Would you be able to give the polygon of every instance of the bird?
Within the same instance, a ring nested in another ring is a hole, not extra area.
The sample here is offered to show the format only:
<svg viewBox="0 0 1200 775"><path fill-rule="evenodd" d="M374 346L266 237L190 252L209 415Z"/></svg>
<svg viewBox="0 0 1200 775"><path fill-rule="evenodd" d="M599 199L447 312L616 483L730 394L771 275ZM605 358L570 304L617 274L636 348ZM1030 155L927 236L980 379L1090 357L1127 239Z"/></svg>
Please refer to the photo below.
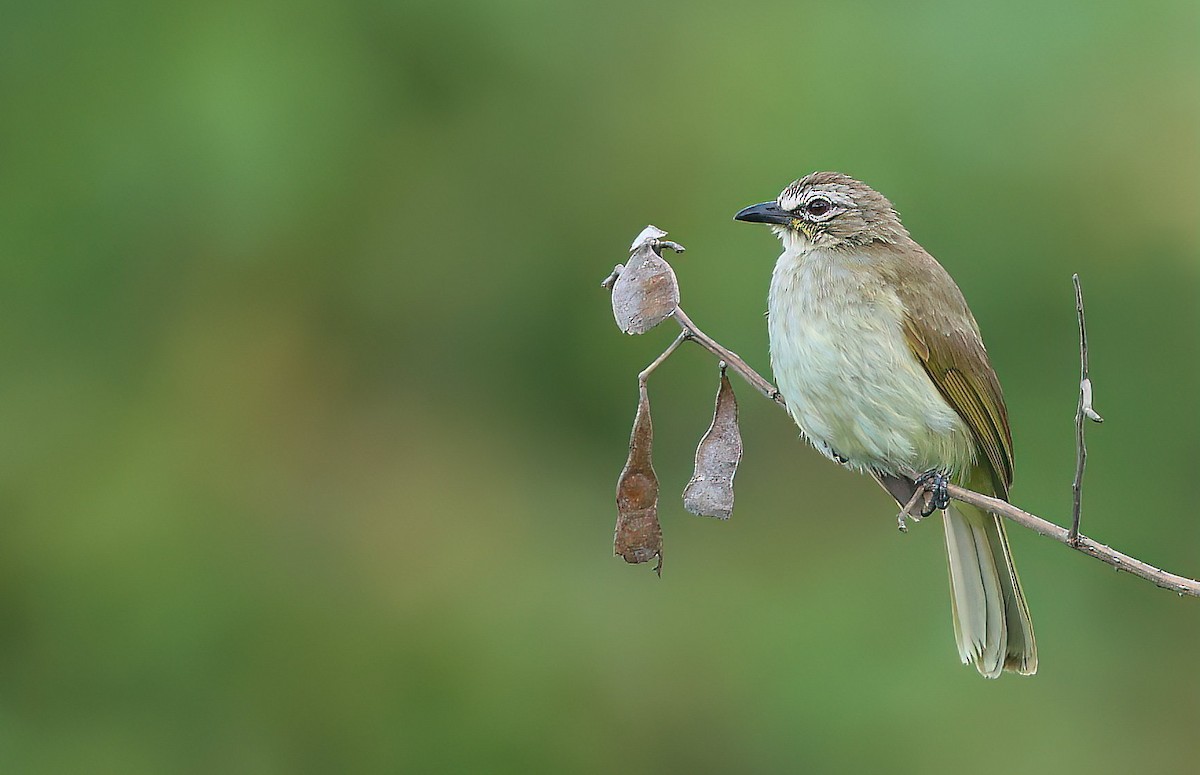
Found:
<svg viewBox="0 0 1200 775"><path fill-rule="evenodd" d="M771 364L785 406L807 440L829 459L876 478L902 506L924 489L924 516L942 510L949 570L953 624L959 657L989 679L1007 672L1032 676L1039 664L1031 619L1001 518L948 497L945 487L951 482L1006 501L1013 481L1013 444L1003 392L968 304L951 275L909 235L891 201L866 184L839 172L811 172L787 186L775 200L746 207L735 215L737 221L768 224L784 246L770 278L767 313Z"/></svg>

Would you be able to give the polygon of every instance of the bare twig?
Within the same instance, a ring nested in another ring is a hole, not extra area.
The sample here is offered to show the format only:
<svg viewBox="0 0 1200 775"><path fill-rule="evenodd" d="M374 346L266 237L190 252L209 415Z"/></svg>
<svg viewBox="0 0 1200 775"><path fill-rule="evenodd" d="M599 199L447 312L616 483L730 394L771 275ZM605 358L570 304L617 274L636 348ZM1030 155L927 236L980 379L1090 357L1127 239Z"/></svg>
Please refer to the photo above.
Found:
<svg viewBox="0 0 1200 775"><path fill-rule="evenodd" d="M1180 594L1200 597L1200 581L1184 577L1164 571L1099 543L1080 534L1075 544L1070 543L1068 530L1022 510L1011 504L952 484L947 487L951 497L1012 521L1045 536L1067 545L1089 556L1149 581L1162 588L1174 591Z"/></svg>
<svg viewBox="0 0 1200 775"><path fill-rule="evenodd" d="M1075 547L1079 542L1079 528L1081 516L1081 505L1082 485L1087 453L1085 439L1084 421L1085 417L1097 423L1103 422L1103 418L1092 409L1092 386L1090 378L1083 298L1078 273L1072 276L1074 287L1079 330L1081 374L1079 399L1075 422L1077 459L1072 489L1073 495L1072 526L1068 533L1068 543Z"/></svg>
<svg viewBox="0 0 1200 775"><path fill-rule="evenodd" d="M611 290L616 281L619 277L621 272L625 266L621 264L617 264L609 275L600 283L601 287Z"/></svg>
<svg viewBox="0 0 1200 775"><path fill-rule="evenodd" d="M1185 595L1200 597L1200 581L1194 580L1167 572L1110 548L1080 534L1073 543L1070 539L1070 531L1003 501L951 484L947 490L952 498L978 507L1073 548L1084 554L1149 581L1160 587ZM777 389L738 356L698 329L680 307L672 314L687 335L707 350L727 362L728 367L765 396L782 407L784 403Z"/></svg>
<svg viewBox="0 0 1200 775"><path fill-rule="evenodd" d="M692 336L685 328L679 335L661 354L638 375L638 381L640 386L645 386L647 380L652 373L685 341Z"/></svg>
<svg viewBox="0 0 1200 775"><path fill-rule="evenodd" d="M785 405L781 395L772 383L761 376L738 355L726 348L699 329L684 312L681 307L677 307L672 315L689 337L715 356L724 361L729 367L759 392L782 407Z"/></svg>

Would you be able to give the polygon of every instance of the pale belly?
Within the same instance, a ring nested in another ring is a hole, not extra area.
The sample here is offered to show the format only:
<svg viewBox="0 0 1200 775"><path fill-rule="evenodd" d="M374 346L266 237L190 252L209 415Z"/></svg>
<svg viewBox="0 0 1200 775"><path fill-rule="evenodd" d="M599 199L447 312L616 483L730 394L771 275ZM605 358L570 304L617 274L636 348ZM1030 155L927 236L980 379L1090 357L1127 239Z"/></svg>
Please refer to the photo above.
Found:
<svg viewBox="0 0 1200 775"><path fill-rule="evenodd" d="M902 310L899 300L885 288L864 281L861 274L815 254L802 257L787 253L781 256L772 279L769 302L769 328L772 365L777 384L795 421L813 444L829 457L840 457L856 467L901 474L917 473L933 468L960 472L969 466L975 448L967 426L945 400L908 347L902 331Z"/></svg>

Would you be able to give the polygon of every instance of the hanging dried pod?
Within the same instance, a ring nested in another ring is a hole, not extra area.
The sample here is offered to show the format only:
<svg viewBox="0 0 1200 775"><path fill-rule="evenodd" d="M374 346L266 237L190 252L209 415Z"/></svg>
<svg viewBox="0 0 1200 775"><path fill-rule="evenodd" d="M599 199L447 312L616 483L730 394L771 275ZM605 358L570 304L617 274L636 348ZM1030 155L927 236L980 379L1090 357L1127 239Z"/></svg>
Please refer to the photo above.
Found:
<svg viewBox="0 0 1200 775"><path fill-rule="evenodd" d="M683 493L684 508L696 515L728 519L732 512L734 500L733 482L743 449L737 417L738 413L736 399L722 362L712 423L700 442L696 452L694 473Z"/></svg>
<svg viewBox="0 0 1200 775"><path fill-rule="evenodd" d="M620 271L612 285L611 301L615 320L619 328L627 334L642 334L656 326L672 314L679 304L680 298L678 285L673 269L661 256L662 247L680 251L684 249L675 243L659 239L667 233L653 226L647 226L631 246L631 257Z"/></svg>
<svg viewBox="0 0 1200 775"><path fill-rule="evenodd" d="M657 516L658 482L651 460L653 433L647 387L642 382L639 386L639 403L630 440L629 456L617 484L616 496L618 515L614 538L614 554L622 557L627 563L641 563L658 558L656 571L661 576L662 558L662 534Z"/></svg>

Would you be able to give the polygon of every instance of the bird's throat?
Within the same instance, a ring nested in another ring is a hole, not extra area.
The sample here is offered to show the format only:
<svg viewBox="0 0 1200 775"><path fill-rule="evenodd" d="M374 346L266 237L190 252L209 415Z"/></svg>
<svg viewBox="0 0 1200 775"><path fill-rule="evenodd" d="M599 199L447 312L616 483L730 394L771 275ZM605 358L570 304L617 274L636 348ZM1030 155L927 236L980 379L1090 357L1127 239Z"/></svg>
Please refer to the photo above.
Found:
<svg viewBox="0 0 1200 775"><path fill-rule="evenodd" d="M772 226L772 230L780 240L784 248L784 252L799 256L806 254L814 250L815 245L810 236L799 230L784 226Z"/></svg>

